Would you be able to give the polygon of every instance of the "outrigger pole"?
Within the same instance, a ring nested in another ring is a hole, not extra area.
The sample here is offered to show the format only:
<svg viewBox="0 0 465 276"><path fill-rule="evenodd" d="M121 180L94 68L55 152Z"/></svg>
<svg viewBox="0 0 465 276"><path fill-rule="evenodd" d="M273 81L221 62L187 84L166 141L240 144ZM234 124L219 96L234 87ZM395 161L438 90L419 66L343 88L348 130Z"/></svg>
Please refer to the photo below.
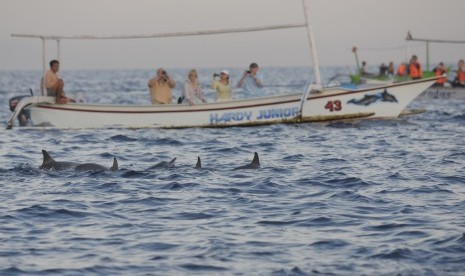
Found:
<svg viewBox="0 0 465 276"><path fill-rule="evenodd" d="M429 70L429 63L430 65L429 58L429 44L432 43L439 43L458 44L465 44L465 40L450 40L434 39L414 38L413 37L410 32L411 31L408 31L406 39L409 43L410 41L425 42L426 44L426 58L427 70Z"/></svg>

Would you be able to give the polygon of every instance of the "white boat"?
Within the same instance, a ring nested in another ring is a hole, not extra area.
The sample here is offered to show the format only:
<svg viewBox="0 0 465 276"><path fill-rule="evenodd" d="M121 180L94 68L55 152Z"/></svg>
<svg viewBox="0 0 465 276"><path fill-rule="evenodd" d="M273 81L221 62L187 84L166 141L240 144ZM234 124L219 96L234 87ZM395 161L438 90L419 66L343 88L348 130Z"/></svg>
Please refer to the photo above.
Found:
<svg viewBox="0 0 465 276"><path fill-rule="evenodd" d="M49 126L59 128L109 128L116 127L131 128L152 127L169 128L247 126L280 123L316 122L365 118L395 118L399 116L406 106L422 92L436 81L436 78L426 79L395 84L384 85L362 89L346 89L338 87L323 87L320 74L308 8L308 0L302 0L306 23L250 28L157 34L138 36L109 36L105 37L79 36L13 35L17 37L40 38L43 42L43 67L45 75L45 40L55 40L58 44L58 58L59 56L59 41L67 39L125 39L209 35L224 33L246 32L290 28L306 28L309 40L315 76L315 83L310 85L301 93L292 93L288 95L224 102L200 104L192 106L175 104L171 105L113 105L80 103L56 104L54 97L37 96L23 98L17 105L15 110L9 120L7 128L12 128L15 120L25 109L29 112L32 126Z"/></svg>

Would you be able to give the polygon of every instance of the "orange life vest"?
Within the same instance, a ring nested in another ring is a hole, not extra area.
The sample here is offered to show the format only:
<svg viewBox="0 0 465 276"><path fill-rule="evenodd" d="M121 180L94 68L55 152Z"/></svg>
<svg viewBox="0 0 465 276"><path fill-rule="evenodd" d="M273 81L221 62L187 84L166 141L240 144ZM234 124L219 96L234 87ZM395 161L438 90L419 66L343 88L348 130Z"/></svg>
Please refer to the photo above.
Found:
<svg viewBox="0 0 465 276"><path fill-rule="evenodd" d="M405 64L401 64L398 68L397 71L397 75L400 76L405 76L406 74L406 68Z"/></svg>
<svg viewBox="0 0 465 276"><path fill-rule="evenodd" d="M465 83L465 73L460 67L457 72L457 75L458 81L463 83L464 81Z"/></svg>
<svg viewBox="0 0 465 276"><path fill-rule="evenodd" d="M446 74L446 70L438 68L436 68L435 75L437 76L441 76L445 74ZM446 77L444 77L439 79L435 82L440 85L444 85L444 84L446 81Z"/></svg>
<svg viewBox="0 0 465 276"><path fill-rule="evenodd" d="M418 63L412 63L409 68L410 73L410 77L413 79L418 79L422 78L422 72L421 65Z"/></svg>

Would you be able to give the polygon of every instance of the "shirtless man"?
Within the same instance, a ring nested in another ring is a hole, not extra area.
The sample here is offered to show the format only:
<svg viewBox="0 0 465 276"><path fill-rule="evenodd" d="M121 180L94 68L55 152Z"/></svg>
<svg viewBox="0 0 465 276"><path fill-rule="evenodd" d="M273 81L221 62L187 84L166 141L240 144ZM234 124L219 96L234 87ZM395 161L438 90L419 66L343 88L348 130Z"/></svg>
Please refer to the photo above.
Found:
<svg viewBox="0 0 465 276"><path fill-rule="evenodd" d="M63 90L64 86L64 82L60 77L58 72L59 70L59 60L51 60L50 63L50 70L48 70L45 76L45 87L47 91L47 96L56 97L56 103L63 104L70 102L74 102L74 101L66 97Z"/></svg>

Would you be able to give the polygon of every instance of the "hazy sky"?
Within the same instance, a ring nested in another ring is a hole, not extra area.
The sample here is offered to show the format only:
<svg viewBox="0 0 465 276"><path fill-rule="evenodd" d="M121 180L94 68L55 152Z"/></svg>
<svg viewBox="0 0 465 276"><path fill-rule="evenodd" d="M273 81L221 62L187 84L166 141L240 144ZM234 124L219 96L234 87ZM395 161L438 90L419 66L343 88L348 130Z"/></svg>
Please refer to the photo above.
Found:
<svg viewBox="0 0 465 276"><path fill-rule="evenodd" d="M148 34L162 32L246 27L304 22L301 0L93 0L0 0L0 70L19 69L41 69L41 41L36 39L12 38L10 33L84 35ZM373 65L393 60L396 64L405 59L406 34L409 29L414 37L465 40L465 0L309 0L320 64L324 66L354 66L354 57L351 51L351 46L358 46L360 58ZM254 60L263 66L309 66L311 62L305 28L300 29L195 37L100 41L62 41L62 52L61 61L63 69L153 68L230 67L246 66ZM431 62L444 61L454 63L461 58L465 58L465 45L449 45L433 44L431 48ZM414 43L411 50L420 56L420 61L425 62L425 48L423 44ZM48 42L47 60L55 58L56 48L54 42Z"/></svg>

